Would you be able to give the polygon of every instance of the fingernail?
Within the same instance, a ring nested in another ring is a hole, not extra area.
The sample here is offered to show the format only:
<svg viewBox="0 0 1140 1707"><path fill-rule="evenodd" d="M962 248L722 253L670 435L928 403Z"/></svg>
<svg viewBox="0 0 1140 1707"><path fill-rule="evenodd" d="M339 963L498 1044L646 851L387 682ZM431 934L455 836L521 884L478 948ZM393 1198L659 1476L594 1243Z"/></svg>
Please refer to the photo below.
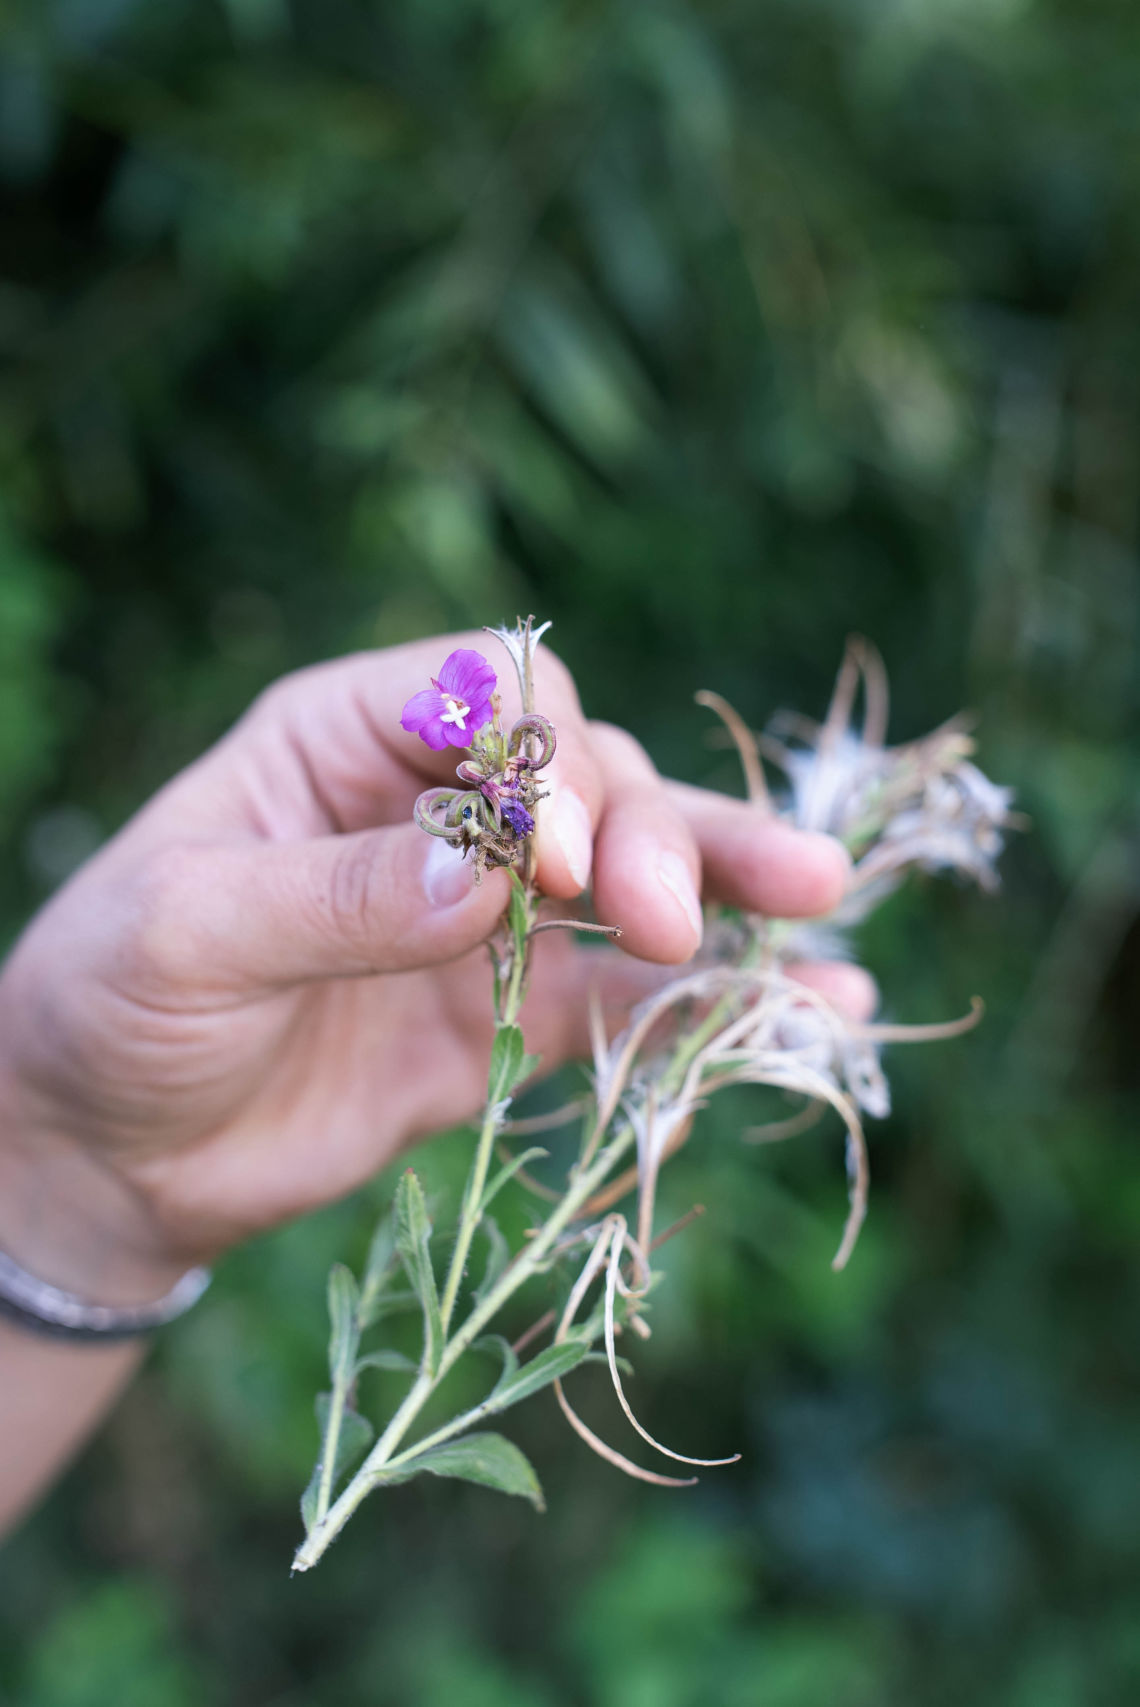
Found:
<svg viewBox="0 0 1140 1707"><path fill-rule="evenodd" d="M440 838L433 838L426 854L423 867L423 881L425 893L431 906L440 908L452 906L463 900L472 889L472 868L465 863L462 853Z"/></svg>
<svg viewBox="0 0 1140 1707"><path fill-rule="evenodd" d="M561 852L573 880L579 889L584 889L591 878L593 834L589 812L582 798L572 789L564 788L557 791L551 804L549 821L551 833Z"/></svg>
<svg viewBox="0 0 1140 1707"><path fill-rule="evenodd" d="M656 860L656 874L659 880L678 904L695 933L699 944L703 936L703 916L699 898L688 867L680 855L674 852L662 852Z"/></svg>

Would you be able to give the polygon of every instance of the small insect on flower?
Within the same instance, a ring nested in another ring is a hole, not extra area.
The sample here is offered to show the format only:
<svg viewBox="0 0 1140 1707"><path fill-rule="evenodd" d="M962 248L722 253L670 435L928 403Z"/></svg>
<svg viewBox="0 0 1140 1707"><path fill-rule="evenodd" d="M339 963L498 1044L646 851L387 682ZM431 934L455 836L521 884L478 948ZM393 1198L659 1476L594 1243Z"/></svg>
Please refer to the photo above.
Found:
<svg viewBox="0 0 1140 1707"><path fill-rule="evenodd" d="M497 685L496 673L488 661L477 651L460 648L448 656L430 687L413 696L404 706L400 723L408 733L416 733L433 751L442 751L449 746L469 748L476 732L491 722L493 714L492 698Z"/></svg>

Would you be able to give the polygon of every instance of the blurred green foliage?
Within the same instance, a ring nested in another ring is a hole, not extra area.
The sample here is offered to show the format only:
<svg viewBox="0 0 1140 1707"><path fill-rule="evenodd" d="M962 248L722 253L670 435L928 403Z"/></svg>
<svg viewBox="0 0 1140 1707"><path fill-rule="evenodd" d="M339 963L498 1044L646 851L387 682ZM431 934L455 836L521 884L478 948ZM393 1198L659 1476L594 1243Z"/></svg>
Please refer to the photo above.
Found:
<svg viewBox="0 0 1140 1707"><path fill-rule="evenodd" d="M419 1482L371 1503L313 1577L287 1582L324 1354L323 1275L332 1257L358 1255L385 1187L232 1257L209 1303L171 1333L112 1424L0 1560L0 1700L30 1707L209 1702L220 1707L706 1707L1113 1707L1140 1699L1140 1281L1134 1256L1140 1204L1137 462L1140 434L1138 11L1114 0L403 0L5 0L0 21L0 790L6 803L0 906L9 936L50 888L277 673L339 651L532 610L549 617L591 711L632 726L664 767L735 787L689 696L714 686L759 723L781 703L817 712L849 629L877 639L896 684L895 735L916 735L967 703L978 711L985 768L1017 786L1034 828L1010 850L996 901L937 886L898 898L864 940L891 1015L942 1018L980 990L990 1009L981 1033L892 1060L897 1113L873 1134L876 1185L865 1239L844 1278L826 1268L843 1210L837 1141L818 1135L776 1154L740 1147L754 1104L722 1106L670 1171L665 1212L702 1200L710 1213L667 1252L671 1277L637 1381L648 1426L695 1452L744 1449L745 1462L676 1497L625 1483L569 1437L547 1396L511 1427L547 1486L547 1518L473 1488ZM465 1141L453 1136L424 1154L437 1191L461 1176Z"/></svg>

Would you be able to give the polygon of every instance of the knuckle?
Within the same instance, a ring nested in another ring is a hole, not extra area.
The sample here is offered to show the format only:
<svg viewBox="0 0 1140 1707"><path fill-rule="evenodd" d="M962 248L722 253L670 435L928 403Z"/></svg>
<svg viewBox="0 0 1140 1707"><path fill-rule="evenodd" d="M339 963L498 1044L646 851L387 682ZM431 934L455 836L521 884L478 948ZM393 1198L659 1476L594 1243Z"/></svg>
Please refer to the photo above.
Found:
<svg viewBox="0 0 1140 1707"><path fill-rule="evenodd" d="M256 724L278 721L282 716L287 714L296 700L299 691L303 691L304 679L308 672L301 670L291 672L276 679L261 690L251 703L245 715L245 721Z"/></svg>
<svg viewBox="0 0 1140 1707"><path fill-rule="evenodd" d="M345 669L353 663L351 656L296 669L280 676L263 688L253 701L245 715L246 719L279 724L312 707L315 697L335 686Z"/></svg>

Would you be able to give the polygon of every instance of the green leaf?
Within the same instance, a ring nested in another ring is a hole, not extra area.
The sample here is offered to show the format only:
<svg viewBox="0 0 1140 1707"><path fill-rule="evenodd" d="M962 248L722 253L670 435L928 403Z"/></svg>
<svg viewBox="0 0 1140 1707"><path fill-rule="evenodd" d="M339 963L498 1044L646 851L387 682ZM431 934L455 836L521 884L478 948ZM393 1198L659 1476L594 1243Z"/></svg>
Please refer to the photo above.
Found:
<svg viewBox="0 0 1140 1707"><path fill-rule="evenodd" d="M510 1256L509 1245L494 1217L484 1214L479 1229L486 1237L490 1248L484 1273L478 1287L474 1289L473 1296L476 1303L480 1303L504 1271Z"/></svg>
<svg viewBox="0 0 1140 1707"><path fill-rule="evenodd" d="M438 1368L443 1346L443 1331L436 1280L430 1254L431 1225L422 1188L414 1172L408 1168L401 1177L395 1201L396 1240L398 1250L412 1288L420 1299L423 1310L424 1332L423 1366L426 1372L434 1376Z"/></svg>
<svg viewBox="0 0 1140 1707"><path fill-rule="evenodd" d="M361 1283L357 1316L361 1330L369 1326L377 1319L380 1299L396 1271L398 1258L394 1214L390 1209L379 1221L372 1239Z"/></svg>
<svg viewBox="0 0 1140 1707"><path fill-rule="evenodd" d="M511 1377L519 1367L518 1358L510 1343L502 1335L488 1335L476 1340L470 1348L474 1351L485 1351L499 1358L502 1366L498 1380L492 1394L497 1391L504 1381Z"/></svg>
<svg viewBox="0 0 1140 1707"><path fill-rule="evenodd" d="M524 1054L517 1076L516 1084L521 1083L534 1072L541 1062L541 1054Z"/></svg>
<svg viewBox="0 0 1140 1707"><path fill-rule="evenodd" d="M370 1446L374 1437L374 1431L370 1423L356 1411L346 1405L341 1412L331 1486L334 1497L340 1480ZM317 1395L315 1403L321 1438L321 1447L313 1473L301 1501L302 1518L308 1533L316 1519L316 1507L328 1443L328 1433L332 1396L326 1392Z"/></svg>
<svg viewBox="0 0 1140 1707"><path fill-rule="evenodd" d="M575 1336L555 1345L551 1345L524 1365L512 1371L506 1370L490 1397L487 1408L491 1411L499 1411L520 1402L568 1373L591 1353L590 1342Z"/></svg>
<svg viewBox="0 0 1140 1707"><path fill-rule="evenodd" d="M503 963L502 958L493 944L488 942L487 946L491 962L493 987L492 996L493 1012L496 1016L501 1012L503 995Z"/></svg>
<svg viewBox="0 0 1140 1707"><path fill-rule="evenodd" d="M354 1276L344 1265L339 1263L333 1265L328 1278L328 1306L331 1325L331 1332L328 1351L330 1378L334 1387L347 1384L359 1339L358 1315L359 1293Z"/></svg>
<svg viewBox="0 0 1140 1707"><path fill-rule="evenodd" d="M512 937L515 959L525 959L527 938L529 926L527 901L525 887L514 870L509 872L511 888L508 912L508 924Z"/></svg>
<svg viewBox="0 0 1140 1707"><path fill-rule="evenodd" d="M380 1321L390 1316L407 1313L421 1308L421 1301L414 1291L402 1289L397 1291L383 1293L372 1303L368 1325L373 1326Z"/></svg>
<svg viewBox="0 0 1140 1707"><path fill-rule="evenodd" d="M526 1055L522 1031L517 1025L500 1023L496 1028L492 1049L488 1078L488 1103L494 1105L510 1095L519 1080Z"/></svg>
<svg viewBox="0 0 1140 1707"><path fill-rule="evenodd" d="M376 1368L390 1371L415 1373L418 1369L415 1361L404 1354L391 1349L378 1349L357 1359L354 1368L354 1377L364 1370L370 1368Z"/></svg>
<svg viewBox="0 0 1140 1707"><path fill-rule="evenodd" d="M475 1433L430 1449L405 1464L378 1474L378 1481L387 1484L407 1481L422 1473L467 1480L508 1494L526 1497L540 1512L545 1509L543 1494L535 1472L523 1453L506 1438L494 1433Z"/></svg>
<svg viewBox="0 0 1140 1707"><path fill-rule="evenodd" d="M615 1358L615 1363L622 1376L631 1379L636 1377L636 1369L630 1360L618 1354ZM603 1351L591 1351L581 1362L595 1364L608 1370L609 1366L609 1360L607 1354Z"/></svg>
<svg viewBox="0 0 1140 1707"><path fill-rule="evenodd" d="M532 1147L514 1157L494 1176L485 1189L479 1208L479 1214L483 1213L500 1191L509 1181L528 1161L538 1158L546 1158L550 1152L540 1147Z"/></svg>

